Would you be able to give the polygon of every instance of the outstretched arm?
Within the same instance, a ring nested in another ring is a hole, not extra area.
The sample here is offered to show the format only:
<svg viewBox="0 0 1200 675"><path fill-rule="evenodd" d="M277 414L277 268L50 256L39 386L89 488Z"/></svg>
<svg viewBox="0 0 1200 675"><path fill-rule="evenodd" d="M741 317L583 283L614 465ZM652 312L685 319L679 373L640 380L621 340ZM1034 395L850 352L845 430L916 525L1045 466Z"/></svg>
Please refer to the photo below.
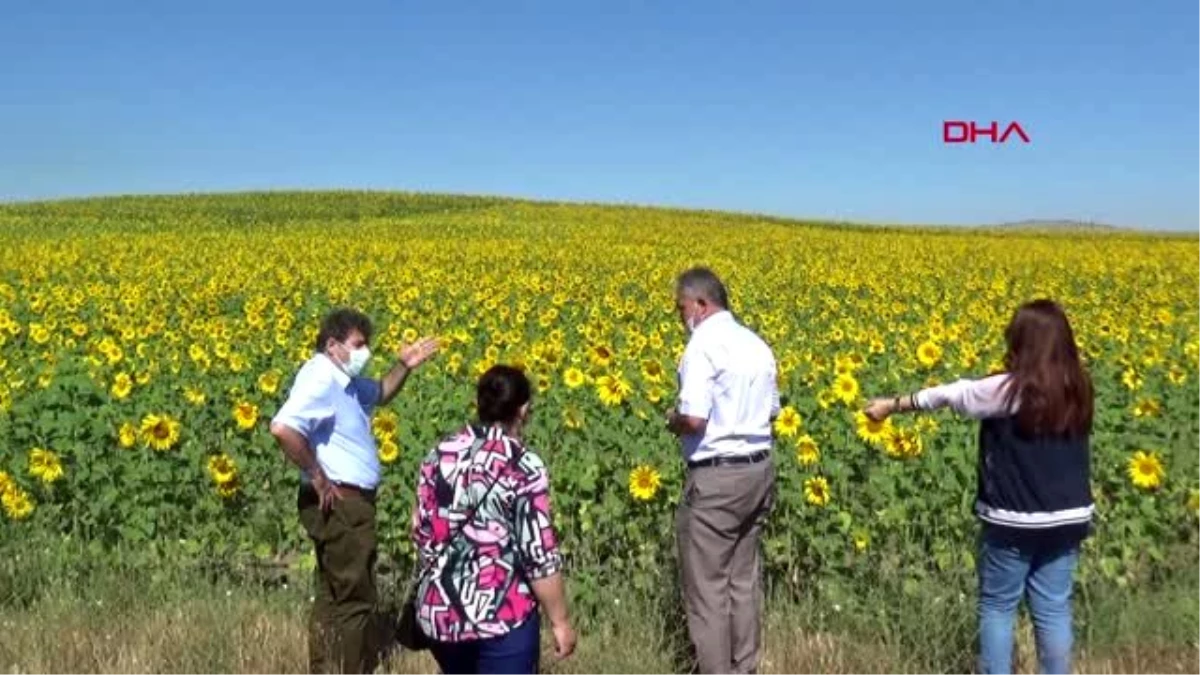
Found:
<svg viewBox="0 0 1200 675"><path fill-rule="evenodd" d="M875 421L881 421L893 414L921 410L935 410L948 407L963 415L977 419L981 419L1005 414L1008 404L1006 386L1008 374L999 374L976 380L970 379L960 379L951 383L927 388L907 394L872 399L863 413Z"/></svg>
<svg viewBox="0 0 1200 675"><path fill-rule="evenodd" d="M390 403L403 386L411 372L426 360L436 353L440 345L435 338L425 338L414 344L402 346L397 363L380 380L380 405L386 405Z"/></svg>

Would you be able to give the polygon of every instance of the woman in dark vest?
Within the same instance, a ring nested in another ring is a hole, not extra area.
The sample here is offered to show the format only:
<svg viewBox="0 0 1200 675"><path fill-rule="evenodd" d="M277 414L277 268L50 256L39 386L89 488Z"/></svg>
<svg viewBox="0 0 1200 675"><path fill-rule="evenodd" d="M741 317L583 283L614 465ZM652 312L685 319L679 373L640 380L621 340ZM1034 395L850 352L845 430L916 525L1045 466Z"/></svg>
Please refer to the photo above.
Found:
<svg viewBox="0 0 1200 675"><path fill-rule="evenodd" d="M1011 672L1014 618L1023 595L1027 597L1035 628L1039 665L1043 673L1070 673L1072 642L1072 586L1081 543L1089 535L1094 506L1090 486L1090 438L1094 408L1092 383L1079 357L1073 333L1064 311L1053 301L1039 300L1020 306L1005 332L1007 347L1004 372L980 379L964 379L901 396L871 400L864 414L878 422L897 412L937 410L946 407L980 421L976 513L981 522L978 611L980 636L979 668L984 673Z"/></svg>

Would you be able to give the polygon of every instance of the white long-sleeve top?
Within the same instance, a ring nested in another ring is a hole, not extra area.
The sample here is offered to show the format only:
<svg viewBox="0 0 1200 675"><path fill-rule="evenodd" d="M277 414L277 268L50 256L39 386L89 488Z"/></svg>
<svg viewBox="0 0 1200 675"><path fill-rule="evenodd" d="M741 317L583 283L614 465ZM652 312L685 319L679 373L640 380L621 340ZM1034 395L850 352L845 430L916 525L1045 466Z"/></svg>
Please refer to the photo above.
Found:
<svg viewBox="0 0 1200 675"><path fill-rule="evenodd" d="M1011 377L1005 373L978 379L969 379L965 378L949 383L924 389L917 393L915 401L919 409L930 410L948 407L960 414L976 419L984 419L1012 415L1018 406L1015 400L1012 408L1006 407L1007 387L1005 386Z"/></svg>

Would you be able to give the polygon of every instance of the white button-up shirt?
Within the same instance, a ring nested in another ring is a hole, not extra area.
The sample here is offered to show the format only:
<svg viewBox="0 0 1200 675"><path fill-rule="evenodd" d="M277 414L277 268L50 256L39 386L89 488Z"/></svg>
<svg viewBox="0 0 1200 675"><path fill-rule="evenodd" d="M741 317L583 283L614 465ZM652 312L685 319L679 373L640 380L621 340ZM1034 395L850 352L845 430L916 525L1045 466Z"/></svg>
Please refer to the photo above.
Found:
<svg viewBox="0 0 1200 675"><path fill-rule="evenodd" d="M335 483L347 483L366 489L375 489L381 480L381 467L371 426L370 418L381 397L381 386L379 381L364 377L351 377L324 354L316 354L303 365L296 375L287 400L272 420L295 430L307 439L316 456L317 461L328 478ZM312 479L306 473L302 473L305 483Z"/></svg>
<svg viewBox="0 0 1200 675"><path fill-rule="evenodd" d="M681 438L685 461L699 461L718 456L746 455L772 448L772 420L780 411L776 361L770 347L755 333L738 323L728 311L722 311L704 320L693 332L679 364L679 395L678 410L680 414L708 420L704 435L685 435Z"/></svg>

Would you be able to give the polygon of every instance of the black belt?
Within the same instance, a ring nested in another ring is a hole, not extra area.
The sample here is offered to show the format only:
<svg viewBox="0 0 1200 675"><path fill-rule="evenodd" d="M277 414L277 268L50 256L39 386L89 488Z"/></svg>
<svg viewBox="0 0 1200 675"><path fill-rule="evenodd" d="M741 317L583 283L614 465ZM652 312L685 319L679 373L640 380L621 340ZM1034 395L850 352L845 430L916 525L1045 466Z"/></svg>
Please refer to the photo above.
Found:
<svg viewBox="0 0 1200 675"><path fill-rule="evenodd" d="M332 482L332 485L344 492L351 492L359 495L368 501L375 502L377 495L377 490L364 488L353 484L342 482ZM301 485L301 490L307 492L311 495L315 496L316 492L315 488L311 482L303 482Z"/></svg>
<svg viewBox="0 0 1200 675"><path fill-rule="evenodd" d="M692 469L721 466L754 464L766 460L769 456L769 452L764 450L748 455L722 456L713 457L705 460L693 461L688 462L688 468Z"/></svg>
<svg viewBox="0 0 1200 675"><path fill-rule="evenodd" d="M373 502L376 500L377 491L374 489L368 489L353 484L341 482L333 482L334 485L341 490L345 490L357 493L368 501Z"/></svg>

